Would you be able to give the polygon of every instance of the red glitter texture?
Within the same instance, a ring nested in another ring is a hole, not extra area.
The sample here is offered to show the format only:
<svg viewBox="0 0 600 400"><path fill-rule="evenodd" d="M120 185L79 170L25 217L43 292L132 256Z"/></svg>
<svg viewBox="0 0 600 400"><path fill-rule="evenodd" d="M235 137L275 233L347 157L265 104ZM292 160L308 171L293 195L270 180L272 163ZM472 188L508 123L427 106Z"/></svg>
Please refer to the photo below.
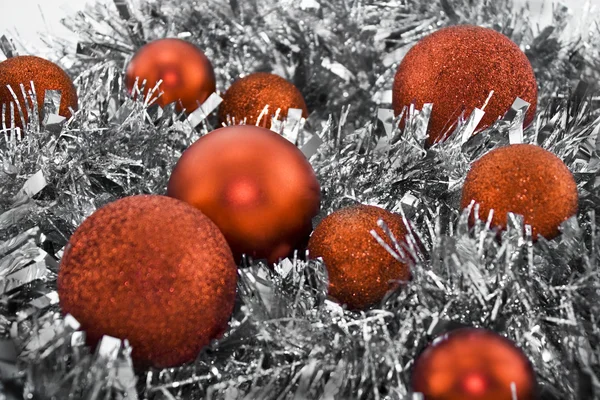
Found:
<svg viewBox="0 0 600 400"><path fill-rule="evenodd" d="M537 84L533 70L526 56L515 43L502 34L490 29L474 26L455 26L442 29L426 37L416 44L406 55L397 69L393 86L393 108L396 115L400 114L403 108L414 102L417 109L421 109L425 103L434 103L428 129L428 145L441 140L452 132L461 113L465 112L465 117L469 116L475 107L482 108L491 90L495 92L485 109L485 115L478 126L479 129L489 126L508 111L515 99L519 97L531 104L525 119L525 126L529 125L534 117L537 105Z"/></svg>
<svg viewBox="0 0 600 400"><path fill-rule="evenodd" d="M81 324L91 344L95 344L104 334L128 340L133 347L132 356L137 366L171 367L193 360L203 347L226 330L235 303L237 271L230 249L218 228L199 211L185 203L168 197L143 195L124 198L101 208L84 221L70 239L61 263L58 278L58 291L63 312L72 314Z"/></svg>
<svg viewBox="0 0 600 400"><path fill-rule="evenodd" d="M320 187L311 165L297 147L279 135L267 129L249 125L240 125L218 129L202 137L185 151L173 171L168 184L168 195L185 201L197 208L214 221L223 233L231 247L236 260L240 261L242 253L257 258L265 258L272 262L287 256L305 242L312 229L311 218L318 213L320 202Z"/></svg>
<svg viewBox="0 0 600 400"><path fill-rule="evenodd" d="M371 234L370 230L375 230L387 243L392 243L378 226L377 221L382 219L398 241L403 242L406 232L402 217L375 206L358 205L336 211L323 219L313 232L309 241L308 248L312 258L322 257L328 271L330 284L329 295L352 309L362 309L375 304L382 300L388 291L395 288L402 282L410 279L410 271L407 265L396 260L385 248L381 246Z"/></svg>
<svg viewBox="0 0 600 400"><path fill-rule="evenodd" d="M426 400L509 400L513 398L511 394L511 383L515 384L516 396L519 400L530 400L535 398L536 388L535 374L531 365L525 354L510 341L502 336L487 330L474 328L463 328L451 332L429 346L417 359L412 374L413 391L423 393Z"/></svg>
<svg viewBox="0 0 600 400"><path fill-rule="evenodd" d="M508 211L523 215L525 223L531 225L534 241L539 234L549 240L559 234L559 224L577 213L578 203L577 187L573 175L559 158L538 146L527 144L516 144L493 150L482 157L473 164L467 175L462 192L461 208L466 208L472 200L479 204L479 217L486 221L490 210L494 210L492 225L502 229L506 228Z"/></svg>
<svg viewBox="0 0 600 400"><path fill-rule="evenodd" d="M257 119L267 104L269 112L261 117L260 126L270 128L272 118L280 108L279 119L286 118L289 108L302 109L302 116L306 118L309 114L303 97L299 90L290 82L277 75L266 73L253 73L234 82L223 96L223 101L219 107L218 116L220 123L227 123L228 114L235 124L241 123L245 117L247 125L256 125Z"/></svg>
<svg viewBox="0 0 600 400"><path fill-rule="evenodd" d="M69 107L76 111L78 107L78 99L76 89L67 73L54 63L45 59L33 56L15 56L0 63L0 111L3 104L6 108L4 117L8 126L10 122L10 103L14 103L14 98L7 87L9 84L17 96L25 121L29 122L26 104L20 86L21 82L27 92L31 90L31 81L33 81L36 94L38 110L43 110L46 89L61 91L61 101L58 112L62 117L71 118ZM15 125L23 129L18 109L15 104ZM27 103L29 107L33 107L32 99L27 96Z"/></svg>
<svg viewBox="0 0 600 400"><path fill-rule="evenodd" d="M128 89L131 93L137 77L139 87L145 78L146 82L144 94L153 89L159 80L163 81L158 90L164 93L157 99L157 103L162 107L177 101L177 109L181 111L181 104L188 114L193 111L207 99L216 89L214 70L209 60L202 51L193 44L179 39L170 38L157 40L147 44L138 50L127 67L125 79Z"/></svg>

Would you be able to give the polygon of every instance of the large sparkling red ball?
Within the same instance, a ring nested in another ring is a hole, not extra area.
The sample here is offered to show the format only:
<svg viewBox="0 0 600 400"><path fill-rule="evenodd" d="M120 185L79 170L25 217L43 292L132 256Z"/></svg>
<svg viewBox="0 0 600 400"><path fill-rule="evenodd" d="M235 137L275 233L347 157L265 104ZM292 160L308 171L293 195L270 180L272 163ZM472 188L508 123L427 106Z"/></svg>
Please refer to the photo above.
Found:
<svg viewBox="0 0 600 400"><path fill-rule="evenodd" d="M389 290L396 288L402 282L410 279L410 271L408 265L395 259L371 234L370 230L376 230L383 239L388 238L377 225L379 219L383 220L399 242L404 241L406 230L402 217L375 206L358 205L336 211L323 219L313 232L309 241L308 249L312 258L322 257L328 272L330 284L329 295L352 309L362 309L380 302ZM391 239L385 240L391 245Z"/></svg>
<svg viewBox="0 0 600 400"><path fill-rule="evenodd" d="M202 137L185 151L175 167L168 184L168 195L185 201L197 208L213 220L223 233L231 247L238 261L244 253L257 259L265 258L272 262L285 257L305 242L312 229L311 219L318 213L320 205L320 187L310 163L295 145L276 133L264 128L248 125L237 125L218 129Z"/></svg>
<svg viewBox="0 0 600 400"><path fill-rule="evenodd" d="M142 81L146 79L144 94L153 89L159 80L163 80L158 91L164 92L157 100L158 104L163 107L176 101L179 110L183 106L188 113L193 111L207 99L216 89L215 76L212 64L202 51L193 44L179 39L168 38L154 41L147 44L138 50L128 65L125 77L127 88L131 92L138 77L138 86L142 86Z"/></svg>
<svg viewBox="0 0 600 400"><path fill-rule="evenodd" d="M99 209L82 223L70 239L61 263L58 278L58 291L63 312L72 314L81 324L92 344L105 335L129 340L133 348L132 355L135 363L141 366L171 367L193 360L203 347L222 334L227 327L235 302L237 271L231 252L222 234L212 221L198 210L181 201L169 197L144 195L124 198Z"/></svg>
<svg viewBox="0 0 600 400"><path fill-rule="evenodd" d="M494 210L492 225L502 229L506 228L508 212L524 215L524 223L531 225L534 241L540 234L548 240L558 235L560 224L578 212L578 196L576 183L572 174L564 163L552 153L538 146L527 144L515 144L490 151L474 163L467 175L462 192L461 207L466 208L472 200L479 204L479 217L487 220L490 210Z"/></svg>
<svg viewBox="0 0 600 400"><path fill-rule="evenodd" d="M7 125L10 125L10 103L14 103L15 126L23 128L19 112L11 92L8 88L9 85L17 96L18 102L23 113L23 118L26 123L30 122L26 104L33 110L33 100L28 96L24 97L19 84L23 84L27 93L32 89L30 81L34 83L38 111L42 112L44 103L46 90L55 90L61 92L61 101L58 112L62 116L68 119L71 115L69 107L76 111L78 107L78 100L76 88L67 73L56 64L52 62L36 56L15 56L0 63L0 110L5 107L4 117ZM0 122L2 117L0 114Z"/></svg>
<svg viewBox="0 0 600 400"><path fill-rule="evenodd" d="M463 328L451 332L439 338L422 353L416 360L412 374L413 391L423 393L425 400L508 400L512 399L531 400L536 398L536 382L533 368L525 354L509 340L498 334L483 329L471 328Z"/></svg>
<svg viewBox="0 0 600 400"><path fill-rule="evenodd" d="M534 117L537 104L537 84L533 69L526 56L515 43L502 34L490 29L467 25L444 28L426 37L416 44L406 55L397 69L393 85L393 108L397 116L407 106L414 102L418 110L426 103L434 103L428 129L428 145L441 140L451 132L462 112L467 118L475 107L482 108L491 90L495 92L485 108L485 115L477 128L489 127L498 117L503 116L518 96L532 105L526 114L525 125L529 125Z"/></svg>
<svg viewBox="0 0 600 400"><path fill-rule="evenodd" d="M275 74L259 72L251 74L234 82L223 96L223 101L219 107L218 116L220 123L228 123L228 118L237 125L245 120L247 125L255 125L264 108L268 105L268 113L262 116L259 125L270 129L272 117L276 115L277 110L280 109L279 118L282 119L286 117L290 108L301 109L303 118L308 116L308 110L301 92L290 82Z"/></svg>

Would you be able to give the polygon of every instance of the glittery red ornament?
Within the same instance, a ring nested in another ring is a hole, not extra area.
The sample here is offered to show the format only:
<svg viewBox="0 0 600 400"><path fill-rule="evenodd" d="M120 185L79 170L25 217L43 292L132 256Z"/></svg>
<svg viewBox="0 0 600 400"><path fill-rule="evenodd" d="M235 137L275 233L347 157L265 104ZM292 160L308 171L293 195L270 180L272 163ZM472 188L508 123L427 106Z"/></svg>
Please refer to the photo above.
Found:
<svg viewBox="0 0 600 400"><path fill-rule="evenodd" d="M509 400L515 398L522 400L531 400L535 398L536 390L535 372L525 354L510 341L502 336L490 331L474 328L463 328L451 332L439 338L422 353L416 361L412 375L413 391L422 393L426 400ZM516 397L512 395L513 386Z"/></svg>
<svg viewBox="0 0 600 400"><path fill-rule="evenodd" d="M231 247L237 260L244 254L257 258L267 258L271 263L286 256L306 240L312 228L311 219L318 213L320 201L320 187L311 165L297 147L278 134L267 129L249 125L220 128L202 137L185 151L173 171L168 184L168 195L183 200L196 207L213 220L223 233Z"/></svg>
<svg viewBox="0 0 600 400"><path fill-rule="evenodd" d="M375 229L384 240L388 238L377 225L377 220L382 219L399 242L403 241L406 234L406 230L401 216L375 206L357 205L336 211L323 219L313 232L309 241L308 247L311 258L322 257L328 272L330 284L329 295L353 309L362 309L381 301L388 291L397 287L401 282L410 279L410 271L407 264L397 261L369 232ZM385 240L391 244L391 240Z"/></svg>
<svg viewBox="0 0 600 400"><path fill-rule="evenodd" d="M534 239L540 234L548 240L559 234L559 224L577 213L578 203L578 196L576 183L572 174L562 161L552 153L534 145L526 144L516 144L493 150L476 161L468 172L462 193L461 207L466 208L472 200L479 204L479 217L486 220L490 210L494 210L492 225L505 229L507 222L507 213L512 212L524 216L524 223L531 225Z"/></svg>
<svg viewBox="0 0 600 400"><path fill-rule="evenodd" d="M259 125L270 129L271 120L280 108L279 119L286 118L289 108L302 109L302 116L306 118L309 114L303 97L299 90L292 83L277 75L266 73L253 73L234 82L223 96L223 101L219 107L218 116L220 123L227 123L227 116L237 125L246 119L246 125L256 125L257 119L268 104L268 113L262 116Z"/></svg>
<svg viewBox="0 0 600 400"><path fill-rule="evenodd" d="M162 107L177 101L178 110L183 106L188 113L193 111L207 99L216 89L214 70L209 60L202 51L193 44L179 39L169 38L157 40L147 44L138 50L128 65L125 78L127 87L131 93L137 77L140 87L143 80L146 80L144 95L155 87L159 80L162 80L159 91L164 92L156 101Z"/></svg>
<svg viewBox="0 0 600 400"><path fill-rule="evenodd" d="M137 364L143 366L170 367L193 360L204 346L223 333L227 327L235 302L237 271L230 249L218 228L201 212L185 203L168 197L143 195L124 198L101 208L84 221L71 237L61 262L58 278L58 291L63 312L72 314L81 324L92 345L104 335L128 339L133 348L132 357Z"/></svg>
<svg viewBox="0 0 600 400"><path fill-rule="evenodd" d="M43 111L46 90L52 90L61 91L61 101L58 112L63 117L70 118L71 114L69 107L76 111L78 106L78 100L76 88L67 73L54 63L39 57L31 56L15 56L0 63L0 113L3 104L5 108L4 118L8 126L10 122L10 103L14 103L14 98L7 86L9 85L17 96L18 102L23 113L23 118L27 124L29 119L26 103L33 110L33 102L29 95L25 100L19 84L23 84L27 94L31 89L31 82L33 81L36 95L38 111ZM15 104L14 109L15 125L23 129L19 112Z"/></svg>
<svg viewBox="0 0 600 400"><path fill-rule="evenodd" d="M515 99L519 97L531 104L525 119L525 125L529 125L533 120L537 104L537 83L532 67L526 56L515 43L502 34L490 29L474 26L453 26L438 31L426 37L416 44L406 55L397 69L393 86L393 108L397 116L407 106L414 102L417 109L421 109L424 103L434 103L428 129L428 145L439 141L451 133L461 113L468 117L475 107L482 108L491 90L495 92L485 108L485 115L477 128L487 127L507 112Z"/></svg>

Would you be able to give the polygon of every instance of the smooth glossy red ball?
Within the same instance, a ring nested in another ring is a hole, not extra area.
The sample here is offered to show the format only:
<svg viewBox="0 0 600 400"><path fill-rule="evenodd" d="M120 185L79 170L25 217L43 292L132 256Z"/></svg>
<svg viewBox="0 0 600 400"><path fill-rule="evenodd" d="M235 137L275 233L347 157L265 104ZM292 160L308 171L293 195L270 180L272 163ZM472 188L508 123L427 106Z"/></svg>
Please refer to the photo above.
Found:
<svg viewBox="0 0 600 400"><path fill-rule="evenodd" d="M516 144L495 149L484 155L472 165L467 175L462 192L461 207L466 208L473 200L479 204L479 217L486 221L491 210L493 210L492 226L505 230L507 223L507 214L510 212L523 215L525 223L531 226L534 241L541 235L547 239L555 238L559 233L560 224L578 212L578 197L577 186L573 175L564 163L554 154L538 146L529 144Z"/></svg>
<svg viewBox="0 0 600 400"><path fill-rule="evenodd" d="M508 111L515 99L519 97L531 104L525 119L525 127L533 121L537 105L537 84L533 69L526 56L515 43L501 33L482 27L464 25L444 28L422 39L408 52L397 69L393 85L393 109L398 116L404 107L414 103L418 110L426 103L434 103L428 129L428 145L441 141L452 132L462 112L467 118L475 107L482 109L491 90L495 92L485 108L485 115L477 128L483 128L489 126Z"/></svg>
<svg viewBox="0 0 600 400"><path fill-rule="evenodd" d="M30 81L34 83L38 110L41 118L45 99L45 90L55 90L61 92L61 101L59 107L58 114L66 118L71 118L69 107L76 111L78 107L78 99L76 89L72 81L65 71L55 63L36 56L15 56L0 63L0 112L3 105L6 109L4 116L7 127L10 123L10 104L15 102L13 95L7 86L9 85L15 93L22 111L25 122L30 122L26 104L32 109L34 101L28 96L25 100L19 84L23 84L27 93L32 89ZM14 112L16 126L23 128L19 111L15 105ZM2 117L0 114L0 125Z"/></svg>
<svg viewBox="0 0 600 400"><path fill-rule="evenodd" d="M268 104L268 113L262 116L258 125L263 127L270 128L272 119L279 108L279 120L285 119L290 108L301 109L303 118L308 117L308 111L302 94L295 85L280 76L269 73L260 72L249 75L234 82L223 96L223 101L219 108L218 117L220 123L227 123L229 118L235 125L244 122L249 125L256 125L259 117Z"/></svg>
<svg viewBox="0 0 600 400"><path fill-rule="evenodd" d="M184 108L189 113L193 111L207 99L216 89L215 76L212 64L202 51L193 44L179 39L169 38L157 40L147 44L138 50L128 65L125 78L127 88L131 93L137 77L139 87L146 80L144 95L155 87L159 80L163 80L158 91L163 93L156 101L162 107L177 101L178 109Z"/></svg>
<svg viewBox="0 0 600 400"><path fill-rule="evenodd" d="M225 331L235 303L237 276L237 267L224 237L212 221L198 210L181 201L169 197L144 195L124 198L99 209L83 222L70 239L61 262L58 277L58 290L62 312L72 314L81 324L91 344L96 344L104 334L130 341L134 363L140 366L170 367L194 360L202 348Z"/></svg>
<svg viewBox="0 0 600 400"><path fill-rule="evenodd" d="M304 243L312 230L312 218L318 213L320 205L320 187L310 163L296 146L278 134L265 128L248 125L237 125L218 129L202 137L185 151L175 167L170 178L167 191L168 195L185 201L197 208L214 221L226 238L237 260L241 259L243 253L256 259L267 258L271 263L285 257Z"/></svg>
<svg viewBox="0 0 600 400"><path fill-rule="evenodd" d="M377 225L379 219L383 220L399 242L405 241L406 229L401 216L375 206L359 205L338 210L323 219L311 235L308 246L310 258L322 257L329 275L329 295L352 309L362 309L380 302L388 291L397 288L400 283L410 279L410 270L408 264L396 260L369 232L374 229L391 246L391 241Z"/></svg>
<svg viewBox="0 0 600 400"><path fill-rule="evenodd" d="M412 374L412 387L414 392L422 393L426 400L509 400L514 398L512 394L513 386L518 400L531 400L536 398L536 382L534 370L526 355L511 341L500 335L488 330L476 328L462 328L450 332L435 340L416 360Z"/></svg>

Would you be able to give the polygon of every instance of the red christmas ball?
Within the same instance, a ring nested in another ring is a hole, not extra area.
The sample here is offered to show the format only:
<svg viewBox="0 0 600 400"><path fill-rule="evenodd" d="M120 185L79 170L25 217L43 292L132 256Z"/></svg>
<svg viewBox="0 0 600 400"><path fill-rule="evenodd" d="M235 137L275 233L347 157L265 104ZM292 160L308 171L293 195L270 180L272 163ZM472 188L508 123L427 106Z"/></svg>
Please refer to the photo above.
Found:
<svg viewBox="0 0 600 400"><path fill-rule="evenodd" d="M508 111L517 96L531 104L525 119L526 127L533 121L537 104L537 84L533 69L526 56L515 43L502 34L490 29L466 25L445 28L425 37L408 52L397 69L393 85L393 109L398 116L404 107L414 103L418 110L426 103L434 103L428 129L428 145L441 141L452 132L461 113L468 117L476 106L482 109L491 90L495 92L485 108L485 115L477 128L485 128Z"/></svg>
<svg viewBox="0 0 600 400"><path fill-rule="evenodd" d="M484 220L488 218L489 212L493 209L492 225L505 230L507 223L507 213L511 212L524 216L524 223L531 225L534 241L540 234L548 240L558 235L560 224L577 213L578 205L577 185L572 174L564 163L552 153L536 145L524 144L515 144L490 151L472 165L467 175L462 192L461 207L466 208L472 200L479 204L479 216Z"/></svg>
<svg viewBox="0 0 600 400"><path fill-rule="evenodd" d="M276 133L264 128L247 125L220 128L202 137L185 151L175 167L168 184L168 195L185 201L197 208L214 221L226 238L237 260L244 254L257 258L267 258L270 263L287 256L306 241L312 229L311 219L318 213L320 201L320 187L310 163L297 147Z"/></svg>
<svg viewBox="0 0 600 400"><path fill-rule="evenodd" d="M301 109L304 119L309 115L302 93L292 83L277 75L259 72L251 74L234 82L223 96L223 101L219 108L218 117L220 123L227 123L228 115L234 124L238 124L246 120L247 125L256 125L258 118L264 110L265 106L269 106L267 113L261 117L259 126L270 128L272 119L280 108L279 119L286 118L289 108Z"/></svg>
<svg viewBox="0 0 600 400"><path fill-rule="evenodd" d="M127 67L125 79L127 88L131 93L137 77L139 87L146 80L144 95L154 88L158 81L162 80L159 91L164 92L156 101L162 107L176 101L179 111L182 105L188 113L193 111L207 99L216 89L215 76L212 64L202 51L193 44L179 39L169 38L157 40L147 44L138 50Z"/></svg>
<svg viewBox="0 0 600 400"><path fill-rule="evenodd" d="M5 106L4 118L8 127L10 123L10 104L16 102L8 86L10 86L16 95L26 123L30 122L26 105L33 109L33 102L29 95L25 98L20 87L20 83L24 85L26 92L32 90L30 81L34 84L38 110L41 118L44 104L46 90L55 90L61 92L61 101L58 112L62 117L71 118L69 107L77 111L78 103L77 91L70 78L64 70L54 63L39 57L31 56L15 56L0 63L0 111ZM15 103L14 109L15 125L23 129L18 109ZM0 115L1 123L2 115Z"/></svg>
<svg viewBox="0 0 600 400"><path fill-rule="evenodd" d="M130 341L134 361L141 366L171 367L193 360L201 349L223 333L233 310L236 292L237 270L230 249L218 228L201 212L185 203L168 197L143 195L124 198L99 209L83 222L70 239L60 265L58 277L58 291L63 312L73 315L81 324L91 344L96 344L104 334Z"/></svg>
<svg viewBox="0 0 600 400"><path fill-rule="evenodd" d="M405 226L401 216L375 206L359 205L337 210L322 220L310 237L308 247L311 258L322 257L329 275L329 295L352 309L362 309L381 301L389 290L396 288L401 282L410 279L410 271L408 265L397 260L371 235L370 231L375 229L383 239L388 238L377 225L379 219L383 220L398 241L402 242L406 234Z"/></svg>
<svg viewBox="0 0 600 400"><path fill-rule="evenodd" d="M425 400L509 400L515 398L522 400L536 399L536 383L534 370L525 354L510 341L502 336L488 330L472 328L463 328L451 332L439 338L422 353L416 360L412 374L412 391L424 394Z"/></svg>

